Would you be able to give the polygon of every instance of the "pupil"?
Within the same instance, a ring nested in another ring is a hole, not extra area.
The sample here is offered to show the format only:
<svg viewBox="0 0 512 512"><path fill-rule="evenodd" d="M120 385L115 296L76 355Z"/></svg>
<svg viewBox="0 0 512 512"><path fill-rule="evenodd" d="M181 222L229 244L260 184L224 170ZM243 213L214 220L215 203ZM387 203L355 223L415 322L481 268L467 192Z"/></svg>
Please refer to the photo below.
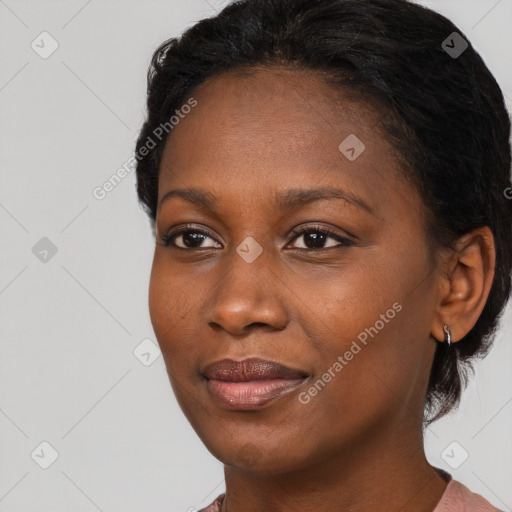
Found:
<svg viewBox="0 0 512 512"><path fill-rule="evenodd" d="M322 248L323 246L324 239L326 235L325 234L317 233L307 233L304 235L305 239L305 245L309 248L318 248L318 247ZM308 237L311 237L313 242L312 244L307 241L311 239Z"/></svg>
<svg viewBox="0 0 512 512"><path fill-rule="evenodd" d="M193 242L198 240L201 241L204 235L203 235L199 233L185 233L181 236L183 236L183 241L185 246L190 247L195 247L194 243ZM192 240L192 244L188 243Z"/></svg>

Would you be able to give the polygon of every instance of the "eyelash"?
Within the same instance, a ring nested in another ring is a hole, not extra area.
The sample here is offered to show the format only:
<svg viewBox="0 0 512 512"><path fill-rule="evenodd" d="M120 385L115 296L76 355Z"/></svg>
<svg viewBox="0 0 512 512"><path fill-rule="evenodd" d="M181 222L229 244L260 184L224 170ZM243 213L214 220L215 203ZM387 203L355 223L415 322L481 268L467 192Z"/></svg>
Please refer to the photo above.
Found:
<svg viewBox="0 0 512 512"><path fill-rule="evenodd" d="M348 247L354 245L353 241L346 237L341 236L322 225L310 225L291 230L293 236L289 243L304 234L315 233L319 233L334 239L341 243L333 247L316 248L294 248L294 250L305 251L312 251L319 252L326 251L340 247ZM210 247L206 248L196 247L198 248L188 248L178 247L173 240L180 235L187 233L198 233L209 237L215 240L215 238L212 233L204 229L199 229L193 225L189 224L182 227L175 231L171 231L161 236L161 243L166 247L172 246L173 248L186 251L190 250L211 249Z"/></svg>

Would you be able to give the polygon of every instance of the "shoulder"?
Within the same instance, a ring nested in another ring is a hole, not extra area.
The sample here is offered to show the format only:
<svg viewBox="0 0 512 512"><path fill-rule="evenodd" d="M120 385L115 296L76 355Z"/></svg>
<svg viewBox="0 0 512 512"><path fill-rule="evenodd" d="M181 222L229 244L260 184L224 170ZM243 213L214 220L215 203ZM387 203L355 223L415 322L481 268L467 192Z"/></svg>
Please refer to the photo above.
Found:
<svg viewBox="0 0 512 512"><path fill-rule="evenodd" d="M444 493L433 512L504 512L495 507L479 494L471 492L468 488L458 481L451 479ZM220 512L222 504L225 494L223 493L216 498L212 503L197 512Z"/></svg>
<svg viewBox="0 0 512 512"><path fill-rule="evenodd" d="M220 512L225 493L219 495L211 504L204 508L198 511L199 512Z"/></svg>
<svg viewBox="0 0 512 512"><path fill-rule="evenodd" d="M495 507L479 494L471 492L468 488L458 481L451 479L442 497L433 512L503 512Z"/></svg>

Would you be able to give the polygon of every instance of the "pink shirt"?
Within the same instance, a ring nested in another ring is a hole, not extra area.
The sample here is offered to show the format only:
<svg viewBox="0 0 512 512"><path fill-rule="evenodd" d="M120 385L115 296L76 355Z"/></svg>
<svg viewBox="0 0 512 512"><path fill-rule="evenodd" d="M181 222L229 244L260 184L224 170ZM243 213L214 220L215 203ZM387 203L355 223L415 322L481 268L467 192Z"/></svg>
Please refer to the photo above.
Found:
<svg viewBox="0 0 512 512"><path fill-rule="evenodd" d="M437 470L449 481L448 485L433 512L503 512L492 505L484 498L480 495L472 492L465 486L461 483L452 479L451 475L439 469ZM220 512L222 504L225 494L223 493L216 498L209 506L200 510L199 512Z"/></svg>
<svg viewBox="0 0 512 512"><path fill-rule="evenodd" d="M465 486L456 480L450 479L447 487L436 507L433 512L504 512L490 504L487 500L480 495L472 492Z"/></svg>

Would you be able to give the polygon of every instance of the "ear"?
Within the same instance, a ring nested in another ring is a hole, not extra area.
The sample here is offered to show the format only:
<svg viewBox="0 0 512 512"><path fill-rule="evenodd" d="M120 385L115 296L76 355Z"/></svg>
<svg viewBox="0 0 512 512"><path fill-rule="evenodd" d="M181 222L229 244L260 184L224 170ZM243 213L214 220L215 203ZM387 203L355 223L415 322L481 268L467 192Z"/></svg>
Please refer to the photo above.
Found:
<svg viewBox="0 0 512 512"><path fill-rule="evenodd" d="M444 262L443 272L440 280L438 301L432 327L432 336L439 341L444 340L443 324L447 324L452 334L452 342L456 342L465 336L476 323L486 303L494 277L496 256L494 238L491 231L488 227L481 227L463 236L456 242L455 250L451 252Z"/></svg>

